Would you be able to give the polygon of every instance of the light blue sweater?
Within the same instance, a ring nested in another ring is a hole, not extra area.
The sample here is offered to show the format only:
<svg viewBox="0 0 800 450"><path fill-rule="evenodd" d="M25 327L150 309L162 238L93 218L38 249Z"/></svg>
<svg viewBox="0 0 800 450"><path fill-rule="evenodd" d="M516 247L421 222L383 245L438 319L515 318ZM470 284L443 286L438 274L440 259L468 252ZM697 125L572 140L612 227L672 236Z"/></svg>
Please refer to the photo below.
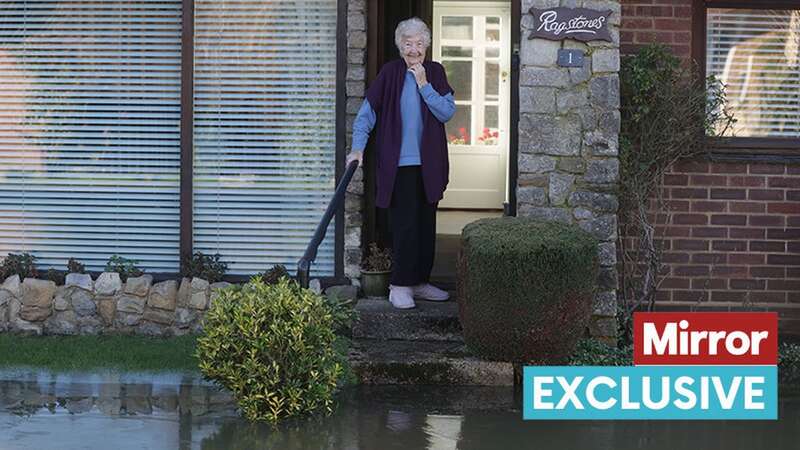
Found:
<svg viewBox="0 0 800 450"><path fill-rule="evenodd" d="M442 96L437 93L429 83L418 90L414 75L407 71L401 96L402 139L398 166L421 165L420 148L423 128L420 95L424 100L431 112L440 122L445 123L451 119L455 112L455 102L451 93ZM363 151L376 121L376 114L366 98L362 104L354 122L353 131L352 151Z"/></svg>

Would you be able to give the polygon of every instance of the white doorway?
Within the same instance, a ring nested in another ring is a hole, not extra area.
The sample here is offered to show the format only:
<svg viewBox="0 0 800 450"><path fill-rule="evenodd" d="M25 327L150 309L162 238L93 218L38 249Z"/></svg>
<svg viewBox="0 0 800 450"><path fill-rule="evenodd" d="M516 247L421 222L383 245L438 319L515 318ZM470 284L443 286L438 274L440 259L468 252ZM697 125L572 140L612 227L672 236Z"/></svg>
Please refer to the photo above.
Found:
<svg viewBox="0 0 800 450"><path fill-rule="evenodd" d="M450 170L449 183L443 199L439 203L440 208L459 209L501 209L507 200L510 108L510 71L511 3L507 2L437 1L433 3L433 59L442 63L447 72L448 80L455 91L456 115L446 124L449 152Z"/></svg>

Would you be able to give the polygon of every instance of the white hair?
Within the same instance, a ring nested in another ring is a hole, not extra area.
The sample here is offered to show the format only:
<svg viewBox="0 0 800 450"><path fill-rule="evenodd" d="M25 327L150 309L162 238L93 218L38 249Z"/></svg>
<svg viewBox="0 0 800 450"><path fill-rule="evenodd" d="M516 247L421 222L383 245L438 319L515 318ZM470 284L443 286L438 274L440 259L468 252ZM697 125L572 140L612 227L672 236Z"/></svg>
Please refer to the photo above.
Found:
<svg viewBox="0 0 800 450"><path fill-rule="evenodd" d="M431 42L431 33L424 21L417 17L412 17L399 23L396 28L395 33L395 42L398 49L402 52L401 44L403 39L420 35L426 48L430 46Z"/></svg>

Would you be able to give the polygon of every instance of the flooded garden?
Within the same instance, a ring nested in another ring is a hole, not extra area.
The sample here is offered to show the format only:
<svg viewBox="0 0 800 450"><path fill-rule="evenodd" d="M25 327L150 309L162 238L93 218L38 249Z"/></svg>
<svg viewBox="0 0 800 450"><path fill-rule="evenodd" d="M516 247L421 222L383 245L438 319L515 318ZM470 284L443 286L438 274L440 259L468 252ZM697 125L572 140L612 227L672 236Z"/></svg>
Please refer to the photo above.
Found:
<svg viewBox="0 0 800 450"><path fill-rule="evenodd" d="M252 423L240 417L231 395L192 373L84 372L25 370L4 370L0 375L0 446L3 450L142 449L315 449L428 449L432 450L524 448L551 449L708 449L790 448L795 444L800 424L800 394L784 393L779 408L780 421L553 421L523 422L518 393L511 387L362 386L348 388L338 395L333 413L272 425Z"/></svg>

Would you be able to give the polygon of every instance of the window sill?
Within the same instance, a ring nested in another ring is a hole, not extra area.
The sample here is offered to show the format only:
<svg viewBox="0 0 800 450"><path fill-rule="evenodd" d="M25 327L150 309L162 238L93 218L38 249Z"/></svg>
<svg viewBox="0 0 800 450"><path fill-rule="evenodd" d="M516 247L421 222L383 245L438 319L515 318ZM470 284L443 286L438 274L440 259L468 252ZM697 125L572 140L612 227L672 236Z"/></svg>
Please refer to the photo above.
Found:
<svg viewBox="0 0 800 450"><path fill-rule="evenodd" d="M800 163L800 139L792 138L762 138L739 137L735 138L716 138L710 141L710 156L713 161L741 161L783 163Z"/></svg>

